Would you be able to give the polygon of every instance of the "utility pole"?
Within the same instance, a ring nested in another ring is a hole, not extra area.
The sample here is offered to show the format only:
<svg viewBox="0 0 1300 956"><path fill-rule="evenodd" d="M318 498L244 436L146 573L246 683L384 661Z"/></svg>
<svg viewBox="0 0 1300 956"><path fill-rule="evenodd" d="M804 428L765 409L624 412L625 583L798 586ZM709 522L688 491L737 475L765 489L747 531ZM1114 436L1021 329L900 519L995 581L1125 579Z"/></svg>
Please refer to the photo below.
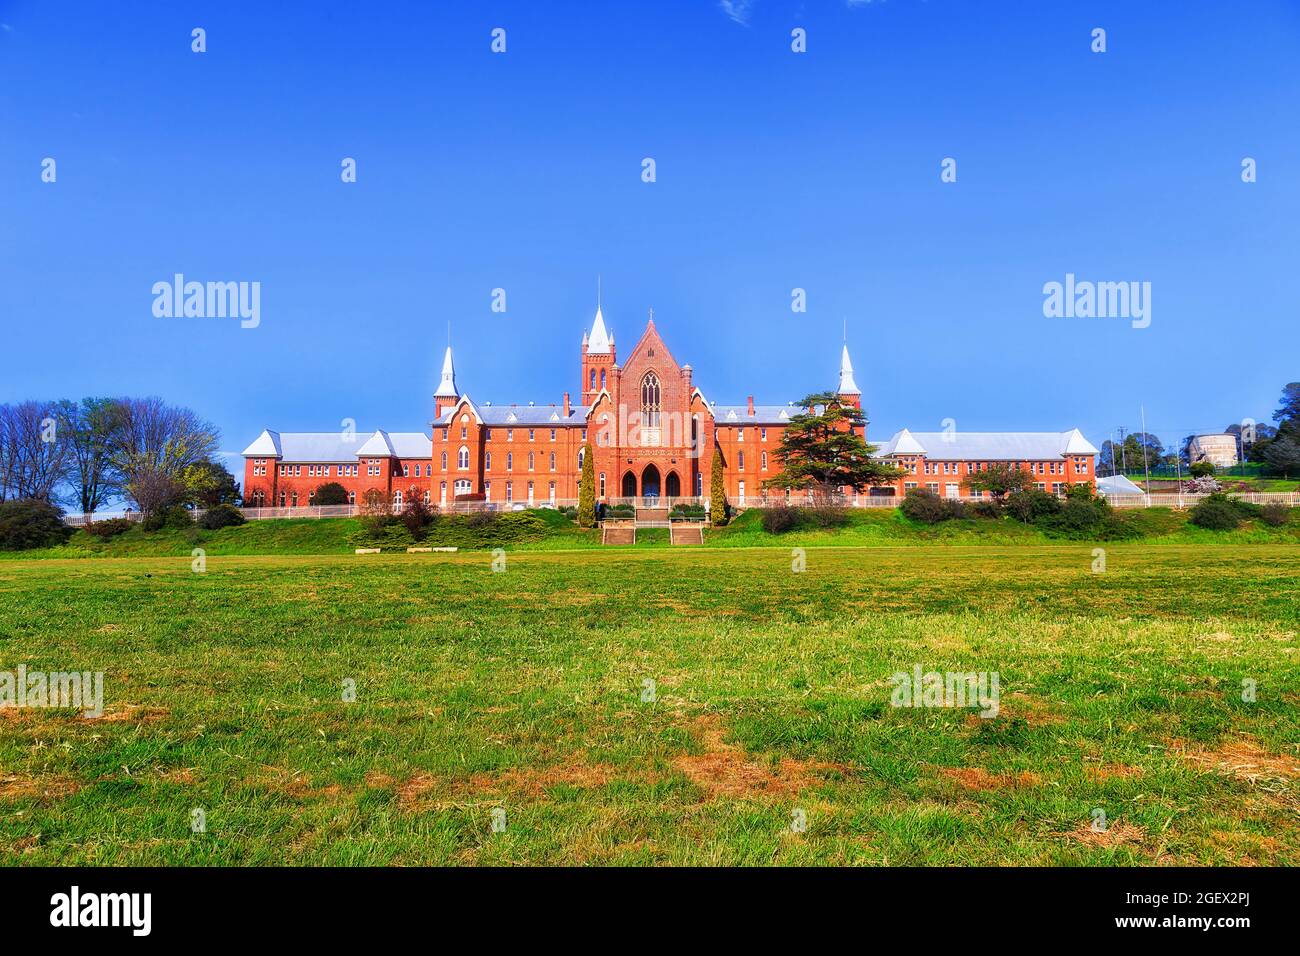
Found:
<svg viewBox="0 0 1300 956"><path fill-rule="evenodd" d="M1145 417L1144 406L1140 406L1140 410L1142 434L1142 441L1145 481L1145 490L1147 497L1147 504L1150 505L1149 474L1149 466L1147 446L1147 433L1145 423Z"/></svg>
<svg viewBox="0 0 1300 956"><path fill-rule="evenodd" d="M1120 440L1120 449L1123 474L1127 474L1126 452L1125 443L1125 427L1121 425L1118 429Z"/></svg>

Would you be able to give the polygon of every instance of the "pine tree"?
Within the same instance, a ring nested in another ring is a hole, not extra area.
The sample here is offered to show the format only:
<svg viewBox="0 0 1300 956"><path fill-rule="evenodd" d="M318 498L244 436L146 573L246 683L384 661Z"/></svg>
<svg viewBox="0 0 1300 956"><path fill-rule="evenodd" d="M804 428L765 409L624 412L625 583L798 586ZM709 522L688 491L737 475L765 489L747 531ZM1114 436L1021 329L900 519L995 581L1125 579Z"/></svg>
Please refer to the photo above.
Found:
<svg viewBox="0 0 1300 956"><path fill-rule="evenodd" d="M586 444L583 449L583 462L580 480L578 513L577 518L579 526L585 528L592 528L595 524L595 487L594 464L591 444Z"/></svg>
<svg viewBox="0 0 1300 956"><path fill-rule="evenodd" d="M869 486L887 483L903 474L901 469L873 456L878 447L867 443L859 433L865 426L865 417L860 409L842 403L835 393L821 393L806 397L800 404L806 411L792 417L782 434L778 452L783 468L782 472L764 484L768 487L809 490L817 496L834 497L843 486L859 491Z"/></svg>
<svg viewBox="0 0 1300 956"><path fill-rule="evenodd" d="M726 501L723 468L723 460L720 447L715 446L711 467L710 521L715 526L723 526L726 522Z"/></svg>

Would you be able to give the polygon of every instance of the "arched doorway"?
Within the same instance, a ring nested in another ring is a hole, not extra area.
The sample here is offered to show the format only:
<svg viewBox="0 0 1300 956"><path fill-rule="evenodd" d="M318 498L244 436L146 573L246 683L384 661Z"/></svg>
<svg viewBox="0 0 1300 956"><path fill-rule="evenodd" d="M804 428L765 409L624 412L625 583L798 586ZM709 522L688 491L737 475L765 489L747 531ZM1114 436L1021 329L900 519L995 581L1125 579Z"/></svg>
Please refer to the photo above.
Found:
<svg viewBox="0 0 1300 956"><path fill-rule="evenodd" d="M665 495L670 498L680 497L681 493L680 480L676 472L669 472L666 477L665 482Z"/></svg>
<svg viewBox="0 0 1300 956"><path fill-rule="evenodd" d="M636 477L633 472L629 471L624 474L622 481L622 497L627 498L635 498L637 493Z"/></svg>
<svg viewBox="0 0 1300 956"><path fill-rule="evenodd" d="M654 464L647 465L642 474L641 489L641 493L643 497L659 497L660 493L660 472Z"/></svg>

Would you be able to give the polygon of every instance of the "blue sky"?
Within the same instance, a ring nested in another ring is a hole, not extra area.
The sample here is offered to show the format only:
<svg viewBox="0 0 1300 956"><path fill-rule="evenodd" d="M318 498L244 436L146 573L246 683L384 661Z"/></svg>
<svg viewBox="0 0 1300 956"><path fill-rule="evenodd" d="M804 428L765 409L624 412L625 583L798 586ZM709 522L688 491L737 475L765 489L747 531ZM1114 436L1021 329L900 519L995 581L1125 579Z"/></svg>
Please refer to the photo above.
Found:
<svg viewBox="0 0 1300 956"><path fill-rule="evenodd" d="M330 431L352 417L360 428L418 429L426 425L450 321L461 387L479 400L551 403L578 387L578 344L602 276L605 315L626 355L652 306L662 335L711 400L785 402L834 383L843 322L877 439L900 427L1049 430L1079 426L1098 444L1118 424L1134 429L1144 402L1149 428L1168 440L1251 416L1266 421L1283 383L1297 379L1297 224L1300 212L1300 4L1292 2L860 2L347 4L0 2L0 303L6 352L0 399L151 393L194 407L221 426L223 448L238 452L263 428ZM151 286L179 271L192 279L261 282L261 326L246 330L230 319L155 319ZM1152 283L1151 327L1119 319L1045 319L1042 286L1065 278ZM341 158L357 159L358 183L340 182ZM192 27L207 29L207 53L190 52ZM790 52L792 28L807 29L807 54ZM808 313L791 313L792 288L807 289ZM1258 183L1241 182L1242 157L1258 161ZM492 28L506 28L507 53L489 51ZM958 160L957 183L939 181L944 157ZM1090 52L1092 28L1106 28L1107 53ZM40 182L43 158L57 159L57 182ZM657 183L641 182L642 158L656 159ZM507 313L490 311L495 287L507 290Z"/></svg>

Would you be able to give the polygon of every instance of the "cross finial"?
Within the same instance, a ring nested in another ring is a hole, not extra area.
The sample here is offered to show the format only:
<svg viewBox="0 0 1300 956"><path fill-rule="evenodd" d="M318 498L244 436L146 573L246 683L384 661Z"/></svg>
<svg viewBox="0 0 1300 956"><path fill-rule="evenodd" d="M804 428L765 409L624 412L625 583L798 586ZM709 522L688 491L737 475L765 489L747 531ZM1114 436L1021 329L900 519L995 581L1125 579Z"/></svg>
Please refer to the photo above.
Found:
<svg viewBox="0 0 1300 956"><path fill-rule="evenodd" d="M648 311L650 321L653 322L654 311L652 306Z"/></svg>

